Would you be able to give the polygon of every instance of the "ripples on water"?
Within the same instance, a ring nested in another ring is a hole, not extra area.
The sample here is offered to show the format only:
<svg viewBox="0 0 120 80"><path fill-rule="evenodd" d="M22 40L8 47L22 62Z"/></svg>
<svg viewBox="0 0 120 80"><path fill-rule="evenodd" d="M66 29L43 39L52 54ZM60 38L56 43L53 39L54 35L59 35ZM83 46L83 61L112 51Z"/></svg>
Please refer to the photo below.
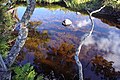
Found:
<svg viewBox="0 0 120 80"><path fill-rule="evenodd" d="M56 77L58 74L59 76L64 75L64 76L67 80L76 79L77 69L74 59L75 49L78 47L80 40L81 37L90 30L91 26L90 20L88 15L81 14L77 15L76 12L71 11L64 8L60 8L53 10L51 10L47 8L42 7L40 8L36 8L32 16L31 21L41 21L42 23L41 25L37 26L35 30L30 30L29 36L27 41L21 52L20 56L18 58L18 63L20 64L24 64L28 62L29 62L34 65L35 65L36 68L38 73L44 73L44 72L49 74L52 69L56 73ZM91 65L91 63L87 66L88 63L97 55L101 55L105 59L109 61L113 61L114 62L113 67L114 67L116 71L120 71L120 62L119 64L120 58L120 41L119 43L120 37L120 30L114 27L104 23L99 19L93 17L94 22L95 24L95 28L93 34L85 43L80 54L80 58L82 62L83 65L84 73L86 80L101 80L102 75L100 74L99 76L95 74L97 72L91 70L92 63ZM66 19L69 19L74 23L70 26L66 27L62 25L62 21ZM18 7L18 17L21 18L26 8L24 7Z"/></svg>

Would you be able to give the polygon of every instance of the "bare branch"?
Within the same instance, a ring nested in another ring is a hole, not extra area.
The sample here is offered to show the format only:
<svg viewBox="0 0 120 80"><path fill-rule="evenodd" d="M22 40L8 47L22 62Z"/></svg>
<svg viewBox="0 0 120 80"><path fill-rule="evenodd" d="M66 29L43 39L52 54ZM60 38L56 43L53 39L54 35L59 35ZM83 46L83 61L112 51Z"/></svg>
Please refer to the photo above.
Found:
<svg viewBox="0 0 120 80"><path fill-rule="evenodd" d="M92 17L92 14L99 12L104 8L107 6L105 5L104 5L99 9L91 12L90 14Z"/></svg>
<svg viewBox="0 0 120 80"><path fill-rule="evenodd" d="M87 38L90 37L93 32L94 28L94 22L92 18L92 14L96 13L102 10L105 6L105 5L101 7L101 8L90 13L89 12L89 17L91 21L91 28L90 32L85 34L83 37L82 39L81 37L81 41L79 46L76 52L75 56L75 60L77 64L79 71L79 80L83 80L83 74L82 69L82 65L79 59L79 55L81 50L81 48Z"/></svg>

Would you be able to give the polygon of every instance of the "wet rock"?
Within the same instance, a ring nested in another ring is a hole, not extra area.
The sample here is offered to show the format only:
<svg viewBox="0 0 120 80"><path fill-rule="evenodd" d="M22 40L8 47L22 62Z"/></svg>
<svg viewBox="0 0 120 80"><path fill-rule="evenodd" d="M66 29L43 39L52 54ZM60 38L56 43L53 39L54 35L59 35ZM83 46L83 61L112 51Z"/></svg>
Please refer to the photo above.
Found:
<svg viewBox="0 0 120 80"><path fill-rule="evenodd" d="M72 23L72 21L68 19L66 19L61 23L65 26L70 26Z"/></svg>

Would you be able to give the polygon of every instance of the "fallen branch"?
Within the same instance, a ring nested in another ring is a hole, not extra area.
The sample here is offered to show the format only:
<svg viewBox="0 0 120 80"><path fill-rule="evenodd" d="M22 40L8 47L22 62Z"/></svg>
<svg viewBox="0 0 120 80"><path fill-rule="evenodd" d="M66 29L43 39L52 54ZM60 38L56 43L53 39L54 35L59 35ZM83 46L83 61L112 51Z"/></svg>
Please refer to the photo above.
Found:
<svg viewBox="0 0 120 80"><path fill-rule="evenodd" d="M77 64L79 72L79 80L83 80L83 74L82 69L82 65L79 59L79 55L81 50L81 48L87 38L90 37L93 32L94 28L94 22L92 18L92 14L96 13L102 10L105 6L106 5L103 6L99 9L91 12L90 14L89 12L89 16L91 23L91 28L90 32L85 34L83 37L82 39L81 37L81 42L78 44L80 44L77 50L76 51L75 56L75 60Z"/></svg>

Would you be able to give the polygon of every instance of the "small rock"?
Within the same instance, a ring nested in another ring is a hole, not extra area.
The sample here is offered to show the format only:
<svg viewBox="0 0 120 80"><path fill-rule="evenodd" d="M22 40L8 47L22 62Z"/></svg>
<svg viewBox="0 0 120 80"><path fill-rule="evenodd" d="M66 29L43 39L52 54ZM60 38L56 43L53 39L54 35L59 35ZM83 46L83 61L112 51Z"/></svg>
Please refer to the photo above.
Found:
<svg viewBox="0 0 120 80"><path fill-rule="evenodd" d="M65 26L70 26L72 23L72 21L68 19L66 19L61 23Z"/></svg>
<svg viewBox="0 0 120 80"><path fill-rule="evenodd" d="M80 12L76 12L77 16L78 15L82 14Z"/></svg>

